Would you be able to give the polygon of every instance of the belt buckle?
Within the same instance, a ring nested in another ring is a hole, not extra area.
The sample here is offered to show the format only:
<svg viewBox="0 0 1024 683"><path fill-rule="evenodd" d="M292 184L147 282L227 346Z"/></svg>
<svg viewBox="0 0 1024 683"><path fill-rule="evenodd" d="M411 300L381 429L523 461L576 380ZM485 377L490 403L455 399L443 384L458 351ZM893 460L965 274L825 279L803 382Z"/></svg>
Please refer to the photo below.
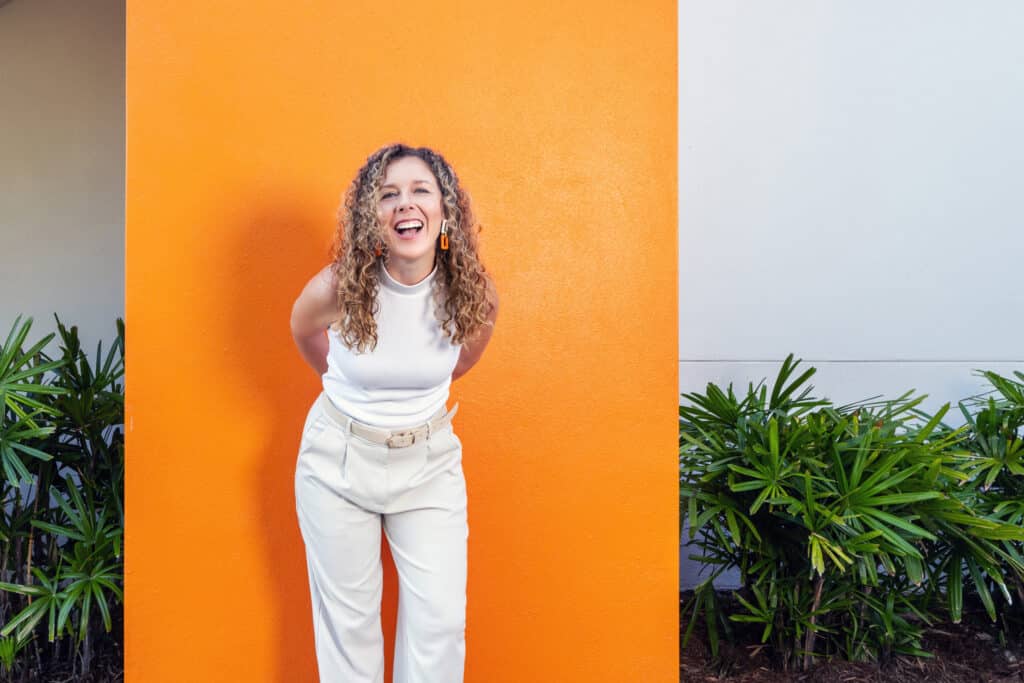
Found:
<svg viewBox="0 0 1024 683"><path fill-rule="evenodd" d="M411 446L415 441L415 432L411 431L400 432L394 433L386 439L386 445L391 448L401 448Z"/></svg>

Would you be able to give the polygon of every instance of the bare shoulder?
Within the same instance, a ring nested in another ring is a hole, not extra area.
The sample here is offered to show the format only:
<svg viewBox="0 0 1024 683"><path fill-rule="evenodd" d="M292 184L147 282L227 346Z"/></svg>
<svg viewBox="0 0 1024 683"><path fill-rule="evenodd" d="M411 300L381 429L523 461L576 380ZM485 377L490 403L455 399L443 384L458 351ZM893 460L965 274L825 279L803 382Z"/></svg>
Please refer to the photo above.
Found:
<svg viewBox="0 0 1024 683"><path fill-rule="evenodd" d="M307 303L315 305L317 309L329 308L334 309L336 305L337 293L337 281L334 273L333 264L329 264L316 273L308 282L300 296L300 300L304 298L308 300Z"/></svg>
<svg viewBox="0 0 1024 683"><path fill-rule="evenodd" d="M307 283L293 305L291 320L292 331L301 334L309 334L318 330L322 330L333 322L337 317L338 312L337 299L337 288L333 268L333 264L329 264L316 273Z"/></svg>
<svg viewBox="0 0 1024 683"><path fill-rule="evenodd" d="M337 284L336 275L334 269L334 264L328 264L319 271L312 279L310 284L314 284L320 288L328 291L333 294L337 291Z"/></svg>

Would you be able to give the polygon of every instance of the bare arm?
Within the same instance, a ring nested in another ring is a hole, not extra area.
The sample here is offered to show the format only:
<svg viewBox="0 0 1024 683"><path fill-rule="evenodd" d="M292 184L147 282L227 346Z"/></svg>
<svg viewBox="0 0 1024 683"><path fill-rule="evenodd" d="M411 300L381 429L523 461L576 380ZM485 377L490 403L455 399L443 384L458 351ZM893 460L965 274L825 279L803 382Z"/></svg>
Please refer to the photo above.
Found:
<svg viewBox="0 0 1024 683"><path fill-rule="evenodd" d="M337 295L330 266L327 266L314 276L307 284L293 305L290 323L292 335L299 352L307 363L321 376L327 371L328 340L326 334L326 328L338 317L337 302Z"/></svg>
<svg viewBox="0 0 1024 683"><path fill-rule="evenodd" d="M496 289L492 280L488 279L488 286L487 297L491 304L491 308L488 318L488 323L479 330L474 338L468 340L463 344L458 361L452 375L453 381L465 374L479 361L492 336L497 315L499 301Z"/></svg>

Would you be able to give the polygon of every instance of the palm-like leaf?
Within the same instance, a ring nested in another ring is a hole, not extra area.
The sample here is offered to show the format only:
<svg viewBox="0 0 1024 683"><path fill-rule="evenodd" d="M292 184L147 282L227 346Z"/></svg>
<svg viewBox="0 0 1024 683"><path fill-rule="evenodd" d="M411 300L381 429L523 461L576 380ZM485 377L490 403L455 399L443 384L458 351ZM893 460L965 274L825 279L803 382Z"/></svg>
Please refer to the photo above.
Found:
<svg viewBox="0 0 1024 683"><path fill-rule="evenodd" d="M807 382L814 368L800 373L791 355L783 364L769 394L764 382L750 386L744 397L710 384L704 394L684 394L680 412L680 503L701 561L713 563L715 573L738 568L745 588L736 595L742 608L734 620L765 624L761 637L782 655L808 661L817 651L814 638L821 637L827 650L844 652L849 658L921 654L919 621L928 621L942 585L953 618L961 615L965 584L977 593L991 616L998 610L997 600L1010 601L1009 581L1023 577L1024 486L1017 490L1022 446L1018 431L1024 420L1024 385L999 377L989 378L1002 396L965 427L954 429L942 422L950 406L928 416L919 408L925 397L908 392L892 400L871 399L838 407L812 397ZM696 619L714 588L702 583L701 597L686 605ZM1015 498L996 495L1012 488Z"/></svg>

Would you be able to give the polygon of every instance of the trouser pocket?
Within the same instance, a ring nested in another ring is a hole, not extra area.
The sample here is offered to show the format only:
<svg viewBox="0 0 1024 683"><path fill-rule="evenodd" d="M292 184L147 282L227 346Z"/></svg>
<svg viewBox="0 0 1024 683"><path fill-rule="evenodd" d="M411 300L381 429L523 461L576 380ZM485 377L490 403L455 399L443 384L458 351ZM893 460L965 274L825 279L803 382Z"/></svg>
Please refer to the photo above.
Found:
<svg viewBox="0 0 1024 683"><path fill-rule="evenodd" d="M301 506L315 495L339 495L348 488L345 472L348 453L348 443L343 429L321 410L319 399L311 408L303 430L296 464L295 483L296 505Z"/></svg>

